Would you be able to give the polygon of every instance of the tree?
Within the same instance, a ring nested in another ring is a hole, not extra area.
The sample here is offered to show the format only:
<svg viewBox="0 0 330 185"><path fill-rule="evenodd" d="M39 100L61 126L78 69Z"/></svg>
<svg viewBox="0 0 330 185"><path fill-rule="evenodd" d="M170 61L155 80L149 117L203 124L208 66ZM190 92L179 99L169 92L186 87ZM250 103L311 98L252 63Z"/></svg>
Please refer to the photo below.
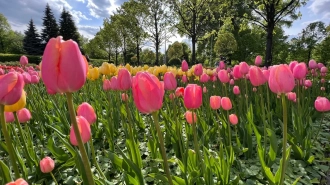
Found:
<svg viewBox="0 0 330 185"><path fill-rule="evenodd" d="M6 53L19 54L20 54L24 53L23 42L24 36L25 35L20 32L13 31L11 30L8 35L6 39L6 50L5 48Z"/></svg>
<svg viewBox="0 0 330 185"><path fill-rule="evenodd" d="M144 27L148 33L149 35L150 40L154 45L155 49L156 57L155 65L159 65L160 57L160 47L167 37L167 33L165 32L170 32L169 27L171 23L171 13L169 10L168 5L168 1L166 0L139 0L144 6L145 12Z"/></svg>
<svg viewBox="0 0 330 185"><path fill-rule="evenodd" d="M148 49L144 49L141 53L141 62L144 64L151 64L155 63L156 57L155 51L154 53L152 50Z"/></svg>
<svg viewBox="0 0 330 185"><path fill-rule="evenodd" d="M315 58L316 60L329 65L330 61L330 36L328 31L327 35L328 34L326 38L321 41L315 48L315 53L314 51Z"/></svg>
<svg viewBox="0 0 330 185"><path fill-rule="evenodd" d="M223 33L219 32L219 34L217 38L217 40L214 47L214 51L219 55L226 56L233 54L233 52L237 50L237 44L235 38L233 34L229 32L225 32Z"/></svg>
<svg viewBox="0 0 330 185"><path fill-rule="evenodd" d="M323 22L319 21L311 23L302 31L302 41L303 41L308 53L307 62L311 59L313 50L315 49L317 43L319 43L326 35L326 30L325 25Z"/></svg>
<svg viewBox="0 0 330 185"><path fill-rule="evenodd" d="M10 24L8 23L7 19L4 15L0 13L0 52L4 52L6 51L5 46L6 39L8 35L11 30Z"/></svg>
<svg viewBox="0 0 330 185"><path fill-rule="evenodd" d="M63 8L63 10L61 14L59 22L60 23L60 27L59 34L64 38L62 39L67 40L71 39L77 42L79 46L79 34L77 30L77 28L72 18L72 15L67 11Z"/></svg>
<svg viewBox="0 0 330 185"><path fill-rule="evenodd" d="M39 34L38 34L35 26L32 19L31 19L29 23L28 28L24 33L25 33L25 36L23 40L23 47L27 54L32 55L40 55L43 53L43 49L41 45L41 40Z"/></svg>
<svg viewBox="0 0 330 185"><path fill-rule="evenodd" d="M57 37L59 33L59 29L55 18L53 13L48 3L47 4L44 13L43 22L43 26L41 34L41 38L43 43L43 47L45 47L48 42L51 38L55 38Z"/></svg>
<svg viewBox="0 0 330 185"><path fill-rule="evenodd" d="M299 13L297 13L297 9L303 5L305 5L307 0L257 0L253 1L247 0L245 2L248 8L252 10L252 14L245 15L245 19L246 18L250 20L254 22L253 23L258 25L262 27L267 33L266 38L266 49L265 66L271 66L272 62L273 36L275 27L280 24L284 24L288 26L295 20L299 17Z"/></svg>
<svg viewBox="0 0 330 185"><path fill-rule="evenodd" d="M206 33L207 29L207 25L212 21L214 21L213 16L213 10L217 8L216 4L217 0L193 0L195 1L187 0L170 0L173 9L176 13L178 21L175 26L181 35L185 35L191 38L192 48L192 55L191 62L194 63L196 62L196 44L199 38L200 38Z"/></svg>
<svg viewBox="0 0 330 185"><path fill-rule="evenodd" d="M169 46L167 51L166 53L169 59L176 58L181 60L183 56L183 45L177 41L175 42L171 45Z"/></svg>

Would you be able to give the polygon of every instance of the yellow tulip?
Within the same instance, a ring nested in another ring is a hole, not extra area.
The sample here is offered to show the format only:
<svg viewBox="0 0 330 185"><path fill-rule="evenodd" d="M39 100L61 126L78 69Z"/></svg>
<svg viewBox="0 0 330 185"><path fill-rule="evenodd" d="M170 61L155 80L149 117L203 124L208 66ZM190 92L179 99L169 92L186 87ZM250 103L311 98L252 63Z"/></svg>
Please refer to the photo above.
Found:
<svg viewBox="0 0 330 185"><path fill-rule="evenodd" d="M15 112L25 107L26 103L26 93L23 89L21 97L15 104L9 105L5 105L5 112Z"/></svg>
<svg viewBox="0 0 330 185"><path fill-rule="evenodd" d="M88 71L87 78L91 80L95 80L99 78L100 73L99 72L99 68L97 67L93 67L95 68L90 68Z"/></svg>
<svg viewBox="0 0 330 185"><path fill-rule="evenodd" d="M99 67L99 72L102 74L106 75L110 75L111 72L109 64L107 62L103 62L100 68Z"/></svg>

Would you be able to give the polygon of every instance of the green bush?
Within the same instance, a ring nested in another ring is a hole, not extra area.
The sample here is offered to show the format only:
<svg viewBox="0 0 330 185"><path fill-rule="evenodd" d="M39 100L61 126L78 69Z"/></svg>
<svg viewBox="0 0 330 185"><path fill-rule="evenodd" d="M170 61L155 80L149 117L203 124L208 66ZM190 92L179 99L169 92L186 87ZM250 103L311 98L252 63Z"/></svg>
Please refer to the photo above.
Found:
<svg viewBox="0 0 330 185"><path fill-rule="evenodd" d="M168 65L169 66L181 66L181 60L177 58L173 58L169 60Z"/></svg>
<svg viewBox="0 0 330 185"><path fill-rule="evenodd" d="M6 54L0 53L0 62L4 63L8 62L19 61L21 56L23 55L21 54ZM30 64L39 64L41 61L41 56L36 56L28 55L24 55L28 57L28 60Z"/></svg>

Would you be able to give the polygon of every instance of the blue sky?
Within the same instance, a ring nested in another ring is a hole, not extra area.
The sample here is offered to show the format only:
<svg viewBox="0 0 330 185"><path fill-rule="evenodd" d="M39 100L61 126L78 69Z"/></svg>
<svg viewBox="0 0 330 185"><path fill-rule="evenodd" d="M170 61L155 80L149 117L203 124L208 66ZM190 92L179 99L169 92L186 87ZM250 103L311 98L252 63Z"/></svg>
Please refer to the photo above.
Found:
<svg viewBox="0 0 330 185"><path fill-rule="evenodd" d="M102 26L103 18L107 17L115 11L121 4L128 0L0 0L0 12L6 16L11 25L12 29L23 32L27 27L28 22L32 18L39 30L41 29L43 13L46 3L49 3L57 19L58 19L63 7L70 11L75 21L80 33L89 38L93 38L93 36L99 29ZM328 25L330 22L330 0L310 0L307 5L301 8L300 10L302 17L294 22L291 28L284 28L287 35L291 35L291 37L300 33L302 29L312 22L317 21L323 21ZM177 40L180 41L187 39L177 36L170 39L173 42Z"/></svg>

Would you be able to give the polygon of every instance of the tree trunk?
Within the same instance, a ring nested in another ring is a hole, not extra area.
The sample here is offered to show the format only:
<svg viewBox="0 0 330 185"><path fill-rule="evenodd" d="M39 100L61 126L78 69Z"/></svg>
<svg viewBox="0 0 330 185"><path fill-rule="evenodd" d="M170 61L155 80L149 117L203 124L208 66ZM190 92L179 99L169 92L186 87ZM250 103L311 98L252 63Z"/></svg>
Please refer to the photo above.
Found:
<svg viewBox="0 0 330 185"><path fill-rule="evenodd" d="M155 42L156 58L155 65L159 65L159 47L160 43L159 40L158 25L157 18L157 14L155 11L154 18L155 34Z"/></svg>
<svg viewBox="0 0 330 185"><path fill-rule="evenodd" d="M108 62L110 63L111 62L110 59L110 51L108 54Z"/></svg>
<svg viewBox="0 0 330 185"><path fill-rule="evenodd" d="M270 23L268 23L267 32L267 38L266 49L265 66L268 67L272 65L272 57L273 41L273 35L274 25Z"/></svg>
<svg viewBox="0 0 330 185"><path fill-rule="evenodd" d="M194 34L191 39L192 39L192 58L191 63L192 65L196 63L196 37Z"/></svg>
<svg viewBox="0 0 330 185"><path fill-rule="evenodd" d="M140 50L139 39L137 38L136 52L137 56L137 65L140 65Z"/></svg>
<svg viewBox="0 0 330 185"><path fill-rule="evenodd" d="M126 37L123 37L123 55L124 61L124 65L126 65L126 52L127 54L126 49Z"/></svg>
<svg viewBox="0 0 330 185"><path fill-rule="evenodd" d="M118 50L116 48L115 57L115 64L117 67L118 63Z"/></svg>

